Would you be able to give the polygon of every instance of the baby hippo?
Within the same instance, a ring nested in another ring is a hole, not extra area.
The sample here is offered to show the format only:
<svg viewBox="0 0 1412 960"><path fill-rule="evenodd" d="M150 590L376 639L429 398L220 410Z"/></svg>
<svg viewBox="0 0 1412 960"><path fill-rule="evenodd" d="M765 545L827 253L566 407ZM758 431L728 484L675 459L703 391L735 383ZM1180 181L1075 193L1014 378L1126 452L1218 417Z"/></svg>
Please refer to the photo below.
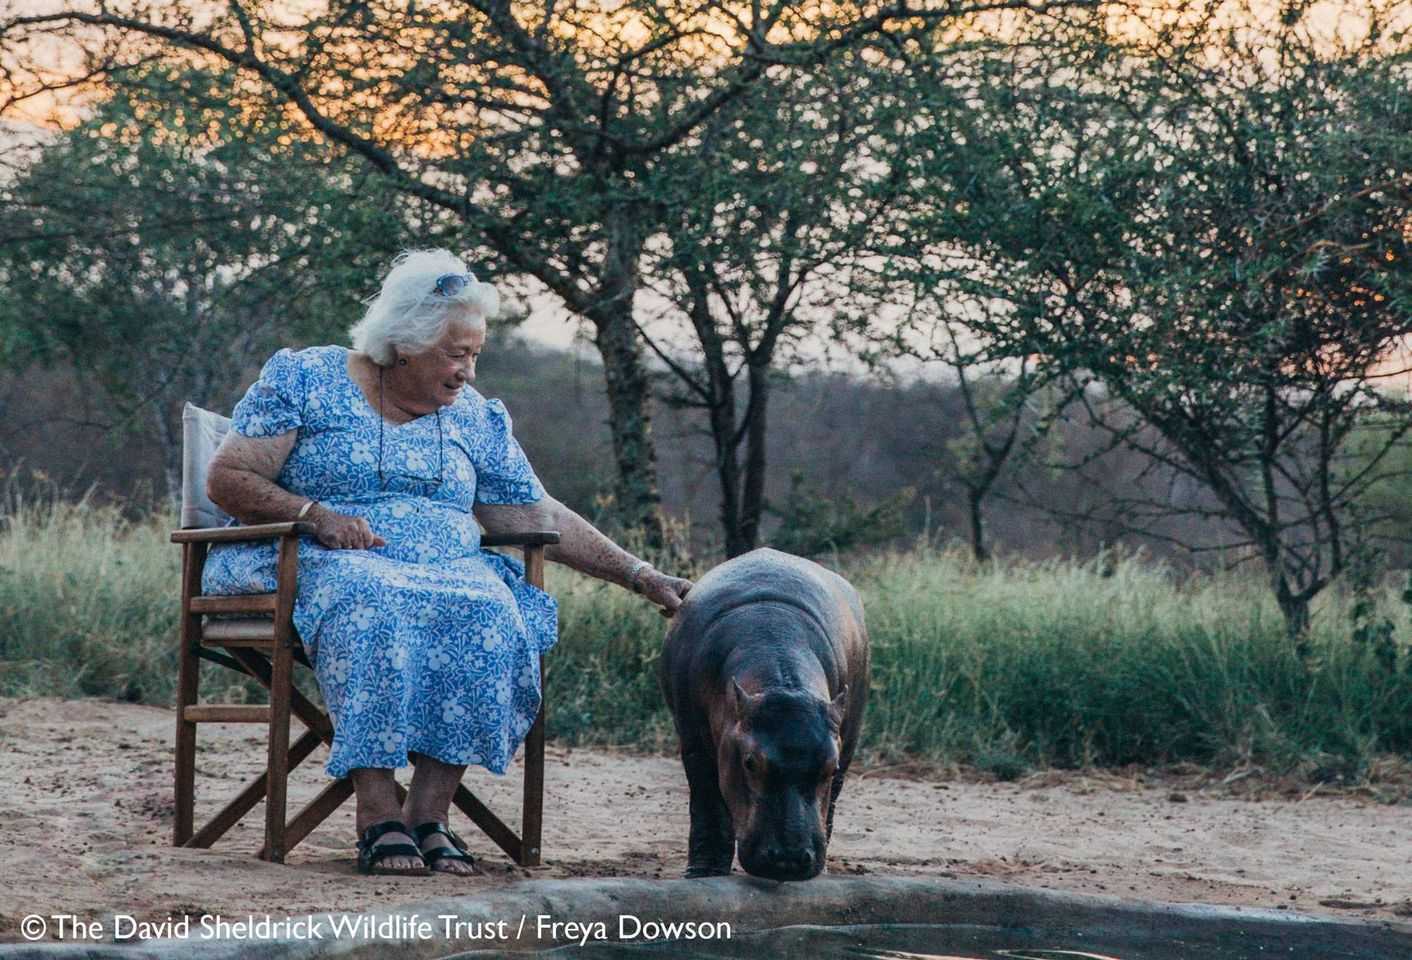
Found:
<svg viewBox="0 0 1412 960"><path fill-rule="evenodd" d="M859 595L845 579L810 561L769 549L760 549L718 565L693 586L667 634L661 664L662 689L674 717L690 793L689 878L729 874L736 853L746 873L775 880L806 880L823 871L836 802L859 735L869 682L869 647Z"/></svg>

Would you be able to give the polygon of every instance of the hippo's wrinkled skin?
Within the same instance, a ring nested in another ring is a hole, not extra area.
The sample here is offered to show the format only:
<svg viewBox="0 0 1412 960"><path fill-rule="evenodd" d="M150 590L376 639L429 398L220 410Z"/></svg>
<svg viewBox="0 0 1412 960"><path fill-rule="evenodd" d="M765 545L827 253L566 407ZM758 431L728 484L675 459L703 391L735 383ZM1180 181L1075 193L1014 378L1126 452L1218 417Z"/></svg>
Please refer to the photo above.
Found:
<svg viewBox="0 0 1412 960"><path fill-rule="evenodd" d="M693 586L667 635L661 665L662 688L675 721L690 792L690 830L687 878L729 874L736 852L745 872L778 880L806 880L822 872L836 802L857 741L868 690L869 649L860 600L849 582L815 563L770 549L760 549L717 566Z"/></svg>

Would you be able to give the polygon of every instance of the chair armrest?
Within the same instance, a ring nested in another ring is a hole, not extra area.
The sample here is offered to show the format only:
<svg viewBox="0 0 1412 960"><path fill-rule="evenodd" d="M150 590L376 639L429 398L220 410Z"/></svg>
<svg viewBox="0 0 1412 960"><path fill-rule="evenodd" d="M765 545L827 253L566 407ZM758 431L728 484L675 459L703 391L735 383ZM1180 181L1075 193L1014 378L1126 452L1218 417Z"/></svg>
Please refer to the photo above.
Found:
<svg viewBox="0 0 1412 960"><path fill-rule="evenodd" d="M171 543L208 543L239 542L273 538L297 534L304 535L313 535L316 530L315 524L303 521L210 528L196 528L173 531L171 535Z"/></svg>
<svg viewBox="0 0 1412 960"><path fill-rule="evenodd" d="M517 546L540 546L560 543L560 535L559 531L524 531L520 532L482 535L481 544L484 547Z"/></svg>

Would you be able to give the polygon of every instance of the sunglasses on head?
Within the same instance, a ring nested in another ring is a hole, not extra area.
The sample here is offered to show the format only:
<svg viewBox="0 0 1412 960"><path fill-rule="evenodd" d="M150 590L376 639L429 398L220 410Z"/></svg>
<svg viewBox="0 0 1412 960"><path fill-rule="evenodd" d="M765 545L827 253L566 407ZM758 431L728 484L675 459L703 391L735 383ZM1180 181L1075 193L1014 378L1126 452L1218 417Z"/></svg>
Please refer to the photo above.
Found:
<svg viewBox="0 0 1412 960"><path fill-rule="evenodd" d="M473 275L469 274L448 273L440 276L436 279L433 290L436 295L447 298L453 298L459 295L471 284L475 282Z"/></svg>

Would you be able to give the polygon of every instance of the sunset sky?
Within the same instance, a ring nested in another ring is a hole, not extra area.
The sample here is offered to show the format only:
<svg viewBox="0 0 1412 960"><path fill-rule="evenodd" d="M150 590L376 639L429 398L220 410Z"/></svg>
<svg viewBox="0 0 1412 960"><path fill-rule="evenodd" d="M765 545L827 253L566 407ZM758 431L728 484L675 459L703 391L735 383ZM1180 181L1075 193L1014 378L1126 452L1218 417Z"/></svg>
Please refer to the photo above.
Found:
<svg viewBox="0 0 1412 960"><path fill-rule="evenodd" d="M1309 6L1302 22L1314 35L1333 46L1357 46L1367 36L1369 10L1380 10L1391 15L1393 28L1412 29L1412 0L1324 0ZM62 92L34 98L14 106L0 118L0 148L20 130L64 127L78 120L82 112L82 94ZM536 339L563 347L571 343L578 327L548 294L533 297L529 304L531 318L524 330ZM1279 0L1225 0L1213 4L1220 9L1214 22L1225 21L1257 31L1278 19ZM647 28L619 3L605 2L598 5L602 15L591 30L635 46L647 38ZM93 9L97 4L66 3L61 0L0 0L0 22L9 17L47 13L67 9ZM53 57L44 65L55 69L74 62L74 45L56 37L52 43ZM286 2L262 5L265 10L275 9L287 21L296 21L301 13L315 4ZM1158 11L1175 7L1170 3L1153 2L1141 5L1148 23L1165 19ZM1115 13L1115 32L1141 36L1147 25L1120 26ZM724 21L710 24L712 33L728 34L732 30ZM556 32L565 37L574 35L574 27L563 23ZM220 10L222 4L200 5L196 9ZM832 4L821 1L820 11L832 12ZM5 80L0 77L0 99L6 94ZM531 8L537 11L544 8L537 3ZM589 4L577 4L580 12Z"/></svg>

